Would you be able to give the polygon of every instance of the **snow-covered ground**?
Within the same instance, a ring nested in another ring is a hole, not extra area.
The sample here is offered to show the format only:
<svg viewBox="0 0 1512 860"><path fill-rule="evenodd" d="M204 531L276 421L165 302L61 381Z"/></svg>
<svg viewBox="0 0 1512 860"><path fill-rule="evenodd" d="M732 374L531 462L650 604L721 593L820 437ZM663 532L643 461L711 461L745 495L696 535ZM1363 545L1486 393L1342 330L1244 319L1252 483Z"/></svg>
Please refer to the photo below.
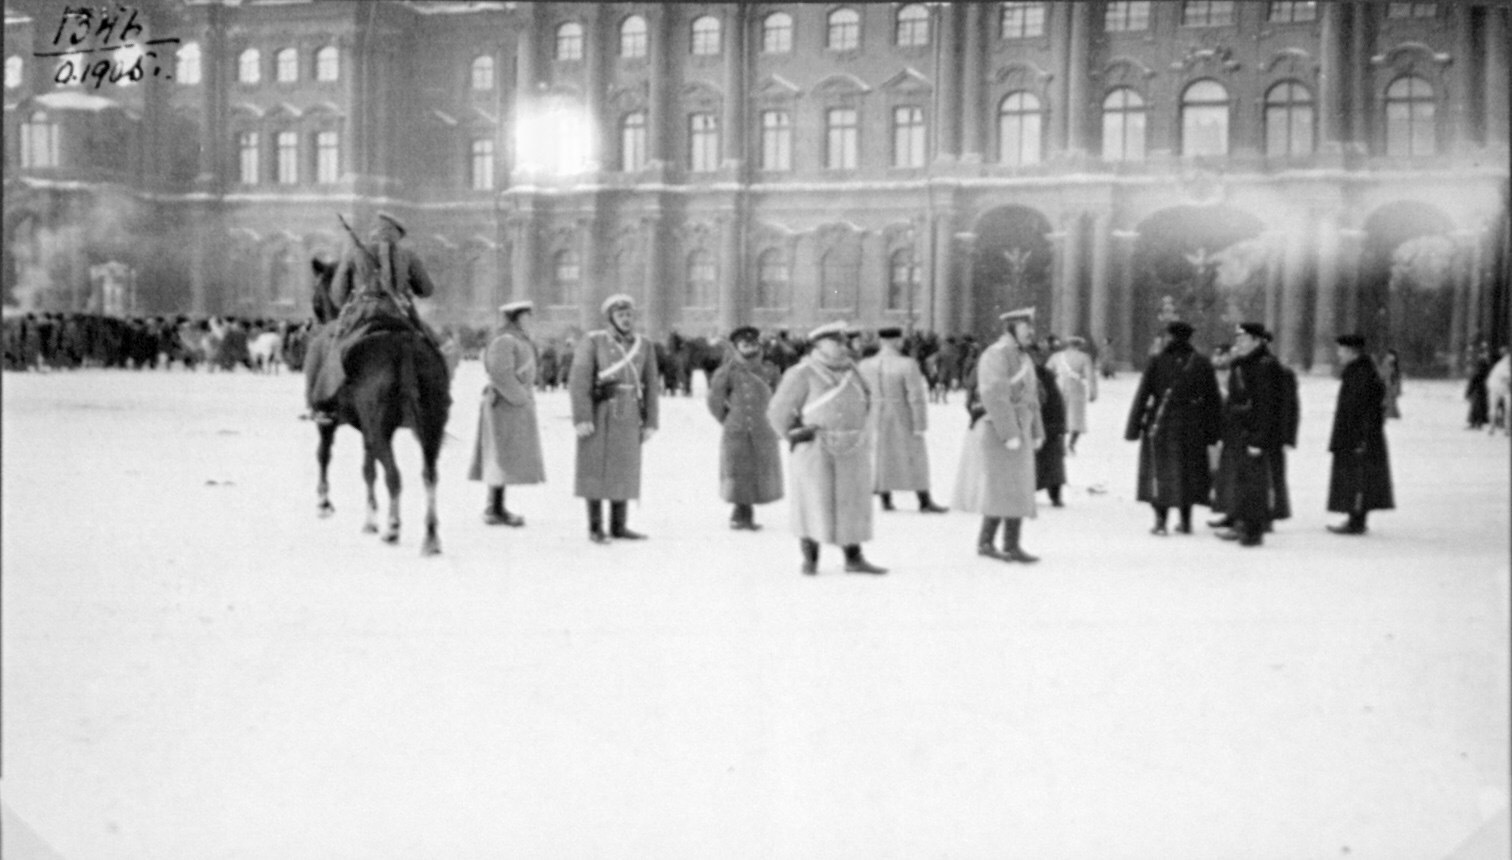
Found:
<svg viewBox="0 0 1512 860"><path fill-rule="evenodd" d="M1025 524L1025 546L1044 560L1030 567L977 558L973 516L919 516L911 496L879 518L868 557L893 569L887 577L846 576L827 547L818 578L802 578L784 502L758 509L761 533L731 532L717 492L717 428L699 398L666 400L662 431L647 445L644 492L630 519L651 541L592 546L572 486L572 438L565 395L540 397L549 484L509 492L527 528L484 527L482 486L465 481L482 372L474 361L461 366L440 488L443 556L418 556L423 500L413 439L398 443L405 472L404 533L398 548L361 533L360 440L342 429L332 475L336 516L316 519L314 443L297 376L93 371L3 376L3 779L6 855L78 858L1147 858L1424 858L1502 856L1508 839L1509 442L1464 430L1460 383L1408 382L1401 420L1389 424L1398 511L1374 514L1367 538L1326 533L1327 440L1336 381L1304 378L1304 429L1290 468L1295 516L1255 551L1199 535L1151 537L1148 508L1132 502L1136 448L1120 437L1135 377L1106 382L1070 471L1067 505ZM930 409L935 495L947 501L966 420L960 396Z"/></svg>

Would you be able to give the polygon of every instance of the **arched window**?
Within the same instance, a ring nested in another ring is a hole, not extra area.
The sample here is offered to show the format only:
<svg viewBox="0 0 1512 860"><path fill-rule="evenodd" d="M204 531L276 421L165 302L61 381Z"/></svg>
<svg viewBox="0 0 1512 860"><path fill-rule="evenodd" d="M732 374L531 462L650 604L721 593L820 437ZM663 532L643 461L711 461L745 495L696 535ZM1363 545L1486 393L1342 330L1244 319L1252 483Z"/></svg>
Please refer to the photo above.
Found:
<svg viewBox="0 0 1512 860"><path fill-rule="evenodd" d="M286 48L278 51L275 55L275 73L276 81L283 83L298 81L298 51L293 48Z"/></svg>
<svg viewBox="0 0 1512 860"><path fill-rule="evenodd" d="M1031 93L1019 91L1007 95L1001 103L999 111L999 138L1000 142L999 163L1015 167L1040 163L1041 154L1042 118L1039 99Z"/></svg>
<svg viewBox="0 0 1512 860"><path fill-rule="evenodd" d="M175 78L180 84L189 85L195 85L201 83L202 68L201 61L202 56L200 47L197 42L186 42L177 51L175 67Z"/></svg>
<svg viewBox="0 0 1512 860"><path fill-rule="evenodd" d="M559 61L577 61L583 59L583 51L584 33L582 25L576 22L567 22L558 27L556 33L556 44L555 59Z"/></svg>
<svg viewBox="0 0 1512 860"><path fill-rule="evenodd" d="M1307 88L1295 82L1285 81L1272 86L1265 96L1265 115L1266 155L1274 157L1292 157L1310 155L1314 149L1314 120L1312 96Z"/></svg>
<svg viewBox="0 0 1512 860"><path fill-rule="evenodd" d="M758 260L758 274L756 307L765 309L786 308L789 302L789 271L783 253L776 249L769 249L761 254Z"/></svg>
<svg viewBox="0 0 1512 860"><path fill-rule="evenodd" d="M920 4L909 4L899 9L896 17L895 28L895 42L898 46L915 47L928 45L930 38L929 14L927 8Z"/></svg>
<svg viewBox="0 0 1512 860"><path fill-rule="evenodd" d="M19 88L23 80L23 58L17 54L6 57L5 64L5 89L14 89Z"/></svg>
<svg viewBox="0 0 1512 860"><path fill-rule="evenodd" d="M339 49L335 46L324 46L317 51L315 57L315 77L318 82L333 82L339 80Z"/></svg>
<svg viewBox="0 0 1512 860"><path fill-rule="evenodd" d="M827 251L821 262L820 306L824 309L853 309L857 303L859 280L859 254L857 248L842 246Z"/></svg>
<svg viewBox="0 0 1512 860"><path fill-rule="evenodd" d="M472 61L470 78L471 90L478 92L491 91L494 87L494 62L492 56L483 55L477 57Z"/></svg>
<svg viewBox="0 0 1512 860"><path fill-rule="evenodd" d="M703 16L694 20L692 24L692 54L699 56L712 56L720 53L720 20L713 16Z"/></svg>
<svg viewBox="0 0 1512 860"><path fill-rule="evenodd" d="M711 172L717 170L719 165L719 135L716 117L711 113L695 113L689 117L689 168L692 173Z"/></svg>
<svg viewBox="0 0 1512 860"><path fill-rule="evenodd" d="M625 58L642 58L647 55L648 45L648 26L645 18L638 15L632 15L624 20L620 29L620 57Z"/></svg>
<svg viewBox="0 0 1512 860"><path fill-rule="evenodd" d="M715 306L715 266L713 256L704 250L695 250L689 256L687 262L687 290L686 307L707 308Z"/></svg>
<svg viewBox="0 0 1512 860"><path fill-rule="evenodd" d="M564 250L557 253L553 260L554 304L564 306L577 305L581 272L577 254L570 250Z"/></svg>
<svg viewBox="0 0 1512 860"><path fill-rule="evenodd" d="M886 307L890 310L910 310L917 296L920 280L920 270L912 248L902 248L892 254L890 265L889 289Z"/></svg>
<svg viewBox="0 0 1512 860"><path fill-rule="evenodd" d="M1102 159L1109 162L1143 160L1145 156L1145 136L1146 116L1144 102L1138 93L1129 88L1118 88L1109 93L1103 101L1102 144Z"/></svg>
<svg viewBox="0 0 1512 860"><path fill-rule="evenodd" d="M646 166L647 156L647 135L646 116L644 112L637 111L626 115L621 122L620 138L621 170L625 172L635 172L641 170Z"/></svg>
<svg viewBox="0 0 1512 860"><path fill-rule="evenodd" d="M762 22L762 53L768 54L781 53L788 53L792 51L793 21L792 17L786 13L778 12L766 16Z"/></svg>
<svg viewBox="0 0 1512 860"><path fill-rule="evenodd" d="M1404 76L1392 82L1386 90L1386 142L1387 154L1393 156L1419 156L1436 154L1435 98L1432 86L1424 79L1413 76Z"/></svg>
<svg viewBox="0 0 1512 860"><path fill-rule="evenodd" d="M1201 80L1190 85L1182 95L1182 115L1181 154L1187 156L1222 156L1227 154L1229 139L1228 129L1229 111L1228 95L1226 89L1215 81Z"/></svg>
<svg viewBox="0 0 1512 860"><path fill-rule="evenodd" d="M260 82L260 51L254 47L245 50L239 55L238 64L238 82L248 84L255 84Z"/></svg>
<svg viewBox="0 0 1512 860"><path fill-rule="evenodd" d="M855 9L842 8L831 12L828 18L827 49L834 51L845 51L859 49L860 15Z"/></svg>

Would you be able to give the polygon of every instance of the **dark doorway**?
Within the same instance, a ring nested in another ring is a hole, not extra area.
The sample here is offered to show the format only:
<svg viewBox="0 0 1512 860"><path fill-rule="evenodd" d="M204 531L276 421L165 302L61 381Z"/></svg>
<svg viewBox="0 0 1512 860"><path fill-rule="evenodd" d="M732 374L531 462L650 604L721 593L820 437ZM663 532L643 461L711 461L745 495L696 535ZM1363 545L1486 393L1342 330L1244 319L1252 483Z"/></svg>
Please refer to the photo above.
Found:
<svg viewBox="0 0 1512 860"><path fill-rule="evenodd" d="M1442 374L1450 367L1449 339L1458 252L1450 235L1453 225L1444 212L1417 202L1397 202L1374 211L1365 222L1366 236L1360 262L1359 327L1374 349L1397 349L1403 371L1415 374Z"/></svg>
<svg viewBox="0 0 1512 860"><path fill-rule="evenodd" d="M1230 341L1237 322L1263 319L1265 284L1273 257L1262 234L1262 223L1250 213L1223 206L1202 207L1184 206L1158 211L1140 224L1133 259L1133 356L1138 364L1140 344L1153 344L1169 321L1177 318L1195 327L1194 343L1202 350Z"/></svg>
<svg viewBox="0 0 1512 860"><path fill-rule="evenodd" d="M1052 250L1048 235L1052 228L1045 216L1035 210L1020 206L1005 206L988 211L978 222L970 269L973 312L968 323L971 332L982 338L992 339L997 333L999 315L1015 308L1030 306L1037 307L1042 326L1047 323L1051 304L1051 280Z"/></svg>

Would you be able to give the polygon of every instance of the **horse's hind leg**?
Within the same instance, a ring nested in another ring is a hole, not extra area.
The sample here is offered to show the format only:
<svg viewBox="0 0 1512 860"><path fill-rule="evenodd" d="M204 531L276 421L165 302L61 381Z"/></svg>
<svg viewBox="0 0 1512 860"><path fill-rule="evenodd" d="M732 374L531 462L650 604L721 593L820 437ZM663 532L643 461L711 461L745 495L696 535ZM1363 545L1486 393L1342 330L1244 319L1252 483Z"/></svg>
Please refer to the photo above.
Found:
<svg viewBox="0 0 1512 860"><path fill-rule="evenodd" d="M374 454L383 467L386 486L389 496L389 511L387 524L381 536L382 540L388 543L397 543L399 538L400 522L399 506L401 487L401 477L394 456L390 439L379 439ZM372 508L376 513L376 499L372 504Z"/></svg>
<svg viewBox="0 0 1512 860"><path fill-rule="evenodd" d="M331 516L334 512L334 507L329 498L328 471L336 427L332 424L319 426L320 439L317 450L317 459L319 466L319 476L317 488L318 498L317 512L319 516L323 518Z"/></svg>
<svg viewBox="0 0 1512 860"><path fill-rule="evenodd" d="M426 497L425 536L421 546L421 556L438 555L441 551L438 533L438 522L436 501L438 477L436 464L439 453L439 433L437 441L429 444L422 438L423 465L422 476Z"/></svg>
<svg viewBox="0 0 1512 860"><path fill-rule="evenodd" d="M367 499L365 519L362 531L366 533L378 533L377 520L377 501L375 492L376 470L376 462L371 444L365 444L362 472L367 492Z"/></svg>

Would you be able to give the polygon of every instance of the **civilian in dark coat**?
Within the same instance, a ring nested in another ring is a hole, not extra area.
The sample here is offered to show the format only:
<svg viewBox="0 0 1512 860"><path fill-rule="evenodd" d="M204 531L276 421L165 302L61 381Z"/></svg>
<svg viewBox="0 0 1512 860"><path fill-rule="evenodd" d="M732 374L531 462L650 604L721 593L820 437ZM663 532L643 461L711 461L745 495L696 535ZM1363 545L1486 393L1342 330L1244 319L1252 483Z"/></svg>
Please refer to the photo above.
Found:
<svg viewBox="0 0 1512 860"><path fill-rule="evenodd" d="M1151 503L1156 516L1152 534L1165 536L1168 510L1176 506L1180 516L1179 533L1191 534L1191 511L1193 504L1208 504L1212 485L1207 448L1220 440L1222 422L1222 399L1212 363L1191 346L1192 325L1176 320L1167 327L1169 337L1160 354L1149 358L1132 404L1124 436L1127 441L1140 441L1136 500Z"/></svg>
<svg viewBox="0 0 1512 860"><path fill-rule="evenodd" d="M782 499L783 491L779 438L765 418L773 392L779 384L780 375L775 365L762 359L758 329L743 325L729 336L733 349L712 377L706 400L711 413L722 425L720 448L720 490L722 498L733 506L731 529L755 531L761 528L754 521L754 506Z"/></svg>
<svg viewBox="0 0 1512 860"><path fill-rule="evenodd" d="M1333 455L1328 498L1328 511L1348 514L1346 523L1327 526L1334 534L1359 535L1366 533L1366 517L1370 510L1388 510L1395 507L1384 428L1383 405L1385 386L1369 357L1364 354L1364 339L1358 335L1345 335L1337 338L1339 359L1343 369L1329 447Z"/></svg>
<svg viewBox="0 0 1512 860"><path fill-rule="evenodd" d="M1216 504L1231 522L1231 526L1218 533L1221 538L1238 541L1245 546L1259 546L1273 516L1274 476L1271 460L1283 442L1283 380L1280 365L1265 347L1265 328L1257 323L1244 323L1239 327L1234 344L1235 357L1230 366L1229 391L1223 414L1223 446L1219 467L1224 473L1225 498L1216 498Z"/></svg>
<svg viewBox="0 0 1512 860"><path fill-rule="evenodd" d="M1047 346L1040 342L1034 350L1035 371L1039 382L1042 424L1044 429L1044 443L1035 453L1036 477L1036 490L1047 490L1052 507L1064 507L1061 494L1062 486L1067 483L1065 466L1067 421L1065 400L1057 384L1057 374L1047 366L1049 355Z"/></svg>
<svg viewBox="0 0 1512 860"><path fill-rule="evenodd" d="M1470 402L1466 429L1477 430L1485 426L1490 421L1489 404L1486 388L1486 381L1489 377L1492 366L1491 358L1488 350L1482 348L1471 358L1471 368L1464 397Z"/></svg>

